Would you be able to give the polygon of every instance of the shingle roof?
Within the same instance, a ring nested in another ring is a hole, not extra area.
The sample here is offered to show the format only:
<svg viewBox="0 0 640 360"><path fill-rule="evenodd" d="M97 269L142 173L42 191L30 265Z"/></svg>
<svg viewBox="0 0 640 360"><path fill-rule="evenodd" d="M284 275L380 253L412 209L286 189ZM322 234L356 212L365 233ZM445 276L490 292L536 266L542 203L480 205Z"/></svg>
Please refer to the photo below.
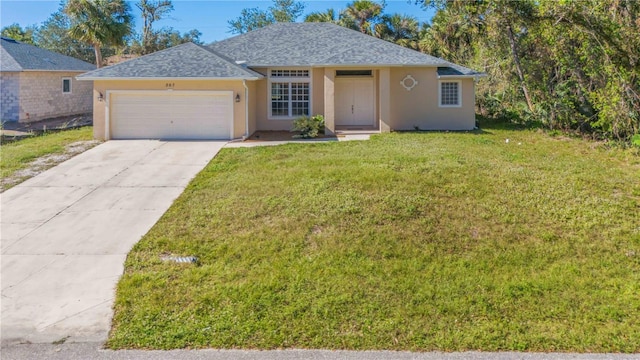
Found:
<svg viewBox="0 0 640 360"><path fill-rule="evenodd" d="M247 65L251 67L292 66L372 65L389 66L440 66L447 67L453 65L445 60L415 51L353 30L329 23L277 23L248 33L210 44L208 47L237 61L247 61ZM466 75L477 74L474 70L457 65L455 67Z"/></svg>
<svg viewBox="0 0 640 360"><path fill-rule="evenodd" d="M18 72L27 70L58 71L87 71L95 69L95 65L85 62L81 60L17 41L7 38L2 37L0 41L0 71Z"/></svg>
<svg viewBox="0 0 640 360"><path fill-rule="evenodd" d="M447 66L438 67L437 72L438 76L447 76L451 77L462 76L486 76L486 74L478 72L472 70L453 63L447 62Z"/></svg>
<svg viewBox="0 0 640 360"><path fill-rule="evenodd" d="M192 43L186 43L117 64L99 69L80 75L78 79L136 78L217 78L255 79L263 77L262 75L238 65L231 60L211 50Z"/></svg>

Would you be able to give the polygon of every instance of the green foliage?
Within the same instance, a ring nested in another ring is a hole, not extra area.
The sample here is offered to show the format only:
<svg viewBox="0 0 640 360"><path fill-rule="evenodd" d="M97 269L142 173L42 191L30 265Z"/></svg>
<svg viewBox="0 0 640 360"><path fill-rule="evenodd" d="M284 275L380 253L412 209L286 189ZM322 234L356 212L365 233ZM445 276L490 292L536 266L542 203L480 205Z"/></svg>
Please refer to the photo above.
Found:
<svg viewBox="0 0 640 360"><path fill-rule="evenodd" d="M634 134L636 135L632 136L631 141L632 145L633 145L640 148L640 134Z"/></svg>
<svg viewBox="0 0 640 360"><path fill-rule="evenodd" d="M73 38L69 35L70 23L69 17L64 12L62 7L60 10L52 14L34 33L34 40L36 46L76 58L92 63L96 63L95 54L91 46L81 42ZM104 56L110 56L115 52L110 48L103 49Z"/></svg>
<svg viewBox="0 0 640 360"><path fill-rule="evenodd" d="M174 10L173 5L171 0L139 0L136 6L141 12L143 23L142 34L134 36L129 45L129 52L136 54L143 55L151 53L181 44L187 42L192 42L198 44L202 44L199 37L203 34L195 29L189 31L183 34L172 28L153 29L153 24L157 21L164 19Z"/></svg>
<svg viewBox="0 0 640 360"><path fill-rule="evenodd" d="M320 133L324 133L325 125L324 117L321 115L315 115L310 117L308 116L303 116L296 118L293 122L293 127L291 131L300 132L300 134L294 137L307 138L313 138L317 137Z"/></svg>
<svg viewBox="0 0 640 360"><path fill-rule="evenodd" d="M236 19L228 21L230 33L241 34L278 22L294 22L303 12L305 7L304 3L298 2L294 0L273 0L273 4L266 11L259 8L246 8L241 11L241 15Z"/></svg>
<svg viewBox="0 0 640 360"><path fill-rule="evenodd" d="M304 21L307 22L326 22L338 24L338 19L336 16L335 10L333 9L327 9L327 11L325 12L312 12L305 16Z"/></svg>
<svg viewBox="0 0 640 360"><path fill-rule="evenodd" d="M384 15L381 18L381 22L375 25L375 36L381 39L389 41L408 48L418 49L419 22L416 17L411 16L396 14Z"/></svg>
<svg viewBox="0 0 640 360"><path fill-rule="evenodd" d="M146 48L143 44L145 40L140 36L135 36L130 42L128 49L129 53L142 55L165 49L188 42L192 42L196 44L203 44L199 37L203 34L199 31L194 29L182 34L178 31L170 27L168 28L160 28L162 29L152 31L147 40Z"/></svg>
<svg viewBox="0 0 640 360"><path fill-rule="evenodd" d="M3 27L1 31L1 36L9 38L25 43L34 45L33 34L36 27L27 27L23 29L17 22L8 26Z"/></svg>
<svg viewBox="0 0 640 360"><path fill-rule="evenodd" d="M478 109L483 115L509 118L514 122L539 123L551 129L573 130L625 141L640 130L640 46L640 3L633 0L538 1L528 0L517 1L495 0L474 2L459 0L425 0L415 2L437 10L430 27L421 34L419 45L421 50L486 72L489 76L477 84Z"/></svg>
<svg viewBox="0 0 640 360"><path fill-rule="evenodd" d="M223 150L191 183L160 220L129 253L117 291L113 324L107 346L119 349L221 348L253 349L312 348L332 349L440 351L624 352L635 353L640 349L640 231L638 221L640 157L625 149L597 147L591 142L563 137L551 138L541 131L514 131L511 123L481 122L482 131L470 133L394 133L375 136L370 141L334 142ZM161 255L198 255L200 266L178 266L160 261Z"/></svg>
<svg viewBox="0 0 640 360"><path fill-rule="evenodd" d="M345 15L353 19L357 27L357 29L363 33L370 34L375 33L375 26L380 21L380 17L383 11L385 4L370 0L356 0L351 3L349 3L344 11Z"/></svg>
<svg viewBox="0 0 640 360"><path fill-rule="evenodd" d="M129 5L125 0L69 0L64 8L65 13L69 16L70 22L69 35L73 38L93 47L96 57L96 66L100 68L103 64L101 49L104 46L124 46L126 43L125 39L132 33L133 22Z"/></svg>
<svg viewBox="0 0 640 360"><path fill-rule="evenodd" d="M141 39L139 42L140 50L140 55L148 54L158 50L156 44L156 34L153 29L153 23L162 19L174 10L171 0L140 0L136 3L136 7L141 11L141 15L143 22L143 27Z"/></svg>

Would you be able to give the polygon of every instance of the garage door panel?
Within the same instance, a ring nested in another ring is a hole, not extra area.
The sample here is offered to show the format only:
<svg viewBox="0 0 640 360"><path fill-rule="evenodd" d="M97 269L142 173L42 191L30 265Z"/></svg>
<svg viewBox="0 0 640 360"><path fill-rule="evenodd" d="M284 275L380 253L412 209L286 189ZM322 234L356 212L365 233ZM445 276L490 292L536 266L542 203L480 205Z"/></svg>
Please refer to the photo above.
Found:
<svg viewBox="0 0 640 360"><path fill-rule="evenodd" d="M233 100L231 92L211 93L177 92L165 93L141 93L130 92L121 94L115 93L111 95L110 114L111 139L120 139L149 138L156 139L229 139L231 135L231 129L233 118Z"/></svg>

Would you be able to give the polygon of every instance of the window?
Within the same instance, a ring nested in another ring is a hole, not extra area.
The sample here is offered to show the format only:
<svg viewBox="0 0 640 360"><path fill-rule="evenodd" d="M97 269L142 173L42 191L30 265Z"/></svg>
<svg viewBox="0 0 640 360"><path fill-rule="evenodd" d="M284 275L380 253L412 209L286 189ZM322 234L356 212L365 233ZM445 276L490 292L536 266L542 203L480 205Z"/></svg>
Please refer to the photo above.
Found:
<svg viewBox="0 0 640 360"><path fill-rule="evenodd" d="M71 93L72 89L71 86L71 78L63 78L62 81L62 92L65 93Z"/></svg>
<svg viewBox="0 0 640 360"><path fill-rule="evenodd" d="M439 107L461 107L461 83L458 79L457 81L441 81L439 89Z"/></svg>
<svg viewBox="0 0 640 360"><path fill-rule="evenodd" d="M270 108L269 117L274 118L288 118L306 115L310 115L311 104L310 81L309 70L274 69L269 72L270 94Z"/></svg>
<svg viewBox="0 0 640 360"><path fill-rule="evenodd" d="M336 75L337 77L344 76L372 76L372 70L336 70Z"/></svg>
<svg viewBox="0 0 640 360"><path fill-rule="evenodd" d="M309 76L309 70L271 70L271 77L303 77L308 78Z"/></svg>

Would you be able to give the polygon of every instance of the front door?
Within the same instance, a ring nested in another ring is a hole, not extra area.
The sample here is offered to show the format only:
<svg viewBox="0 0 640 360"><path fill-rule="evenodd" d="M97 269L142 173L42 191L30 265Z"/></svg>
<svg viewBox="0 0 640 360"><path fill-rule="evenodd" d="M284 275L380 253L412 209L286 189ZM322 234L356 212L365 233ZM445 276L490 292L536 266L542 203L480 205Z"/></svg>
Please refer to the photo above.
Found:
<svg viewBox="0 0 640 360"><path fill-rule="evenodd" d="M336 78L335 83L335 126L375 126L374 96L374 78L360 78L346 77L344 78Z"/></svg>

